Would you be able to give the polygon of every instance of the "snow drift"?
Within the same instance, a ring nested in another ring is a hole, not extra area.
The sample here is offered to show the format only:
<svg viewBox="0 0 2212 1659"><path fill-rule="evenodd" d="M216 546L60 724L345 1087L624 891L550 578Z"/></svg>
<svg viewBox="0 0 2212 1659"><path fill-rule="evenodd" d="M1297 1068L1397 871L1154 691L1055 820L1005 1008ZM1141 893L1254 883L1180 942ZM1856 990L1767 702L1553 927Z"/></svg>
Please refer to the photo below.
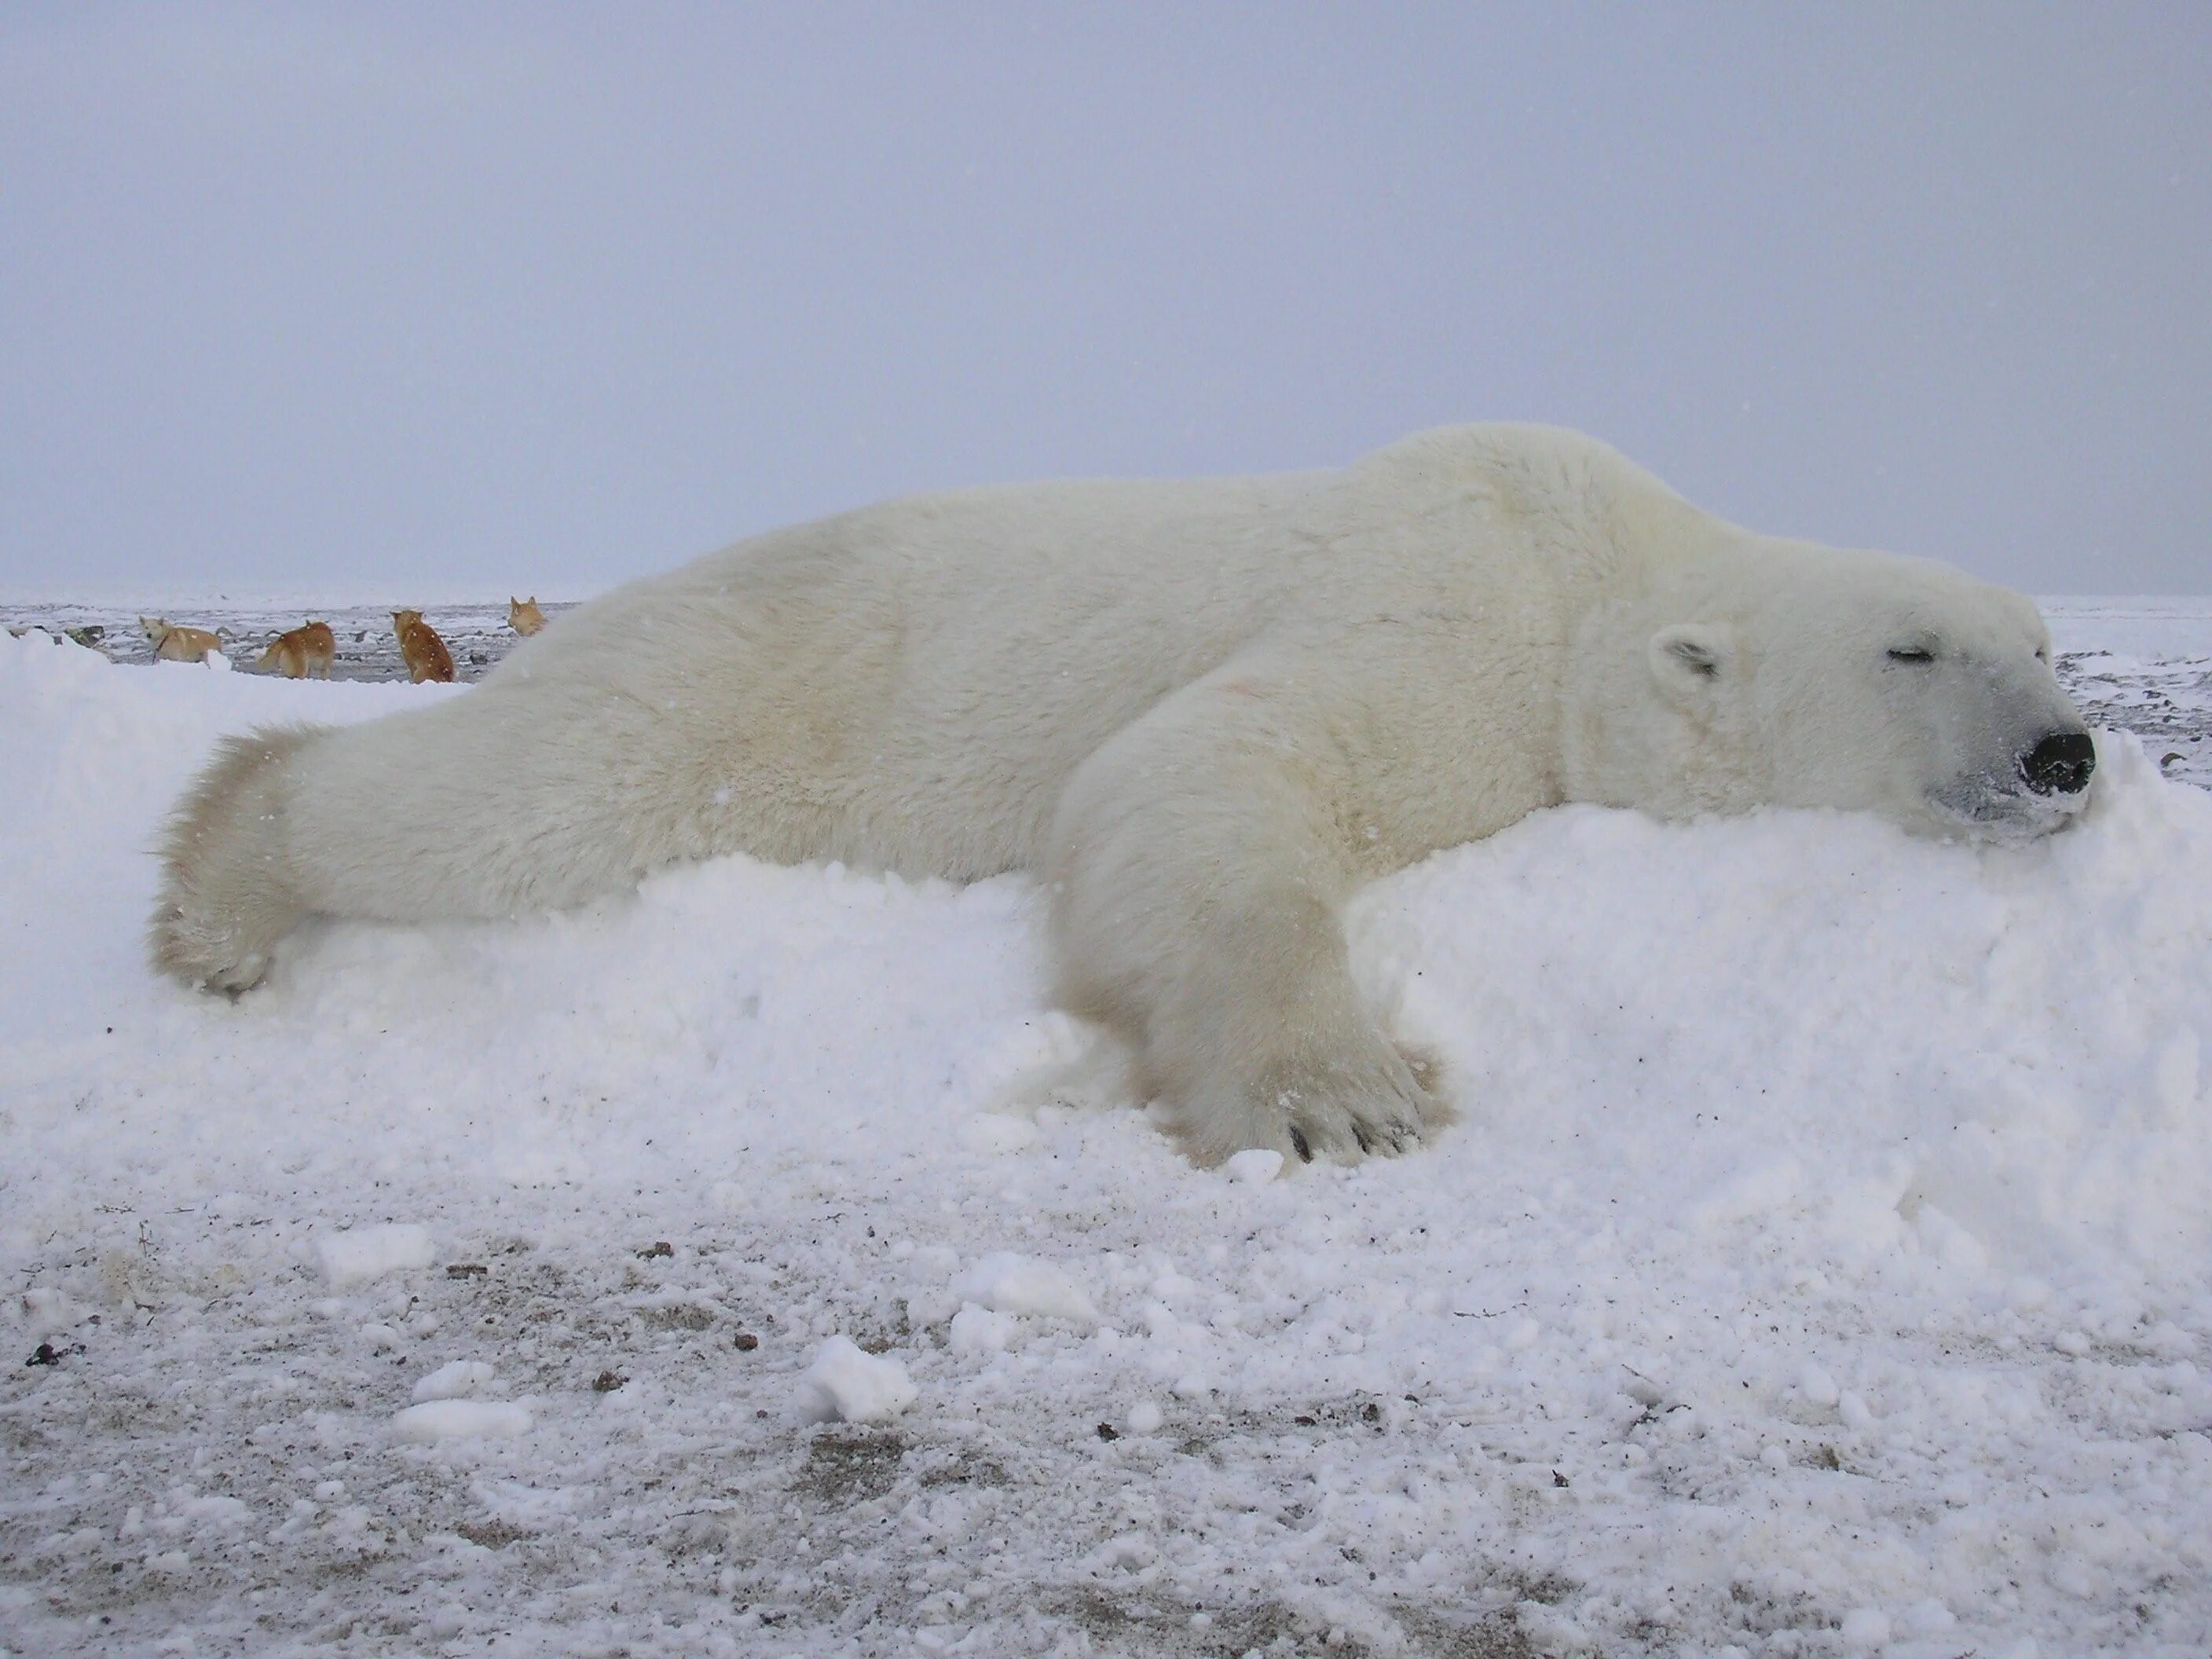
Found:
<svg viewBox="0 0 2212 1659"><path fill-rule="evenodd" d="M183 1629L302 1650L365 1633L647 1651L1241 1651L1282 1639L1416 1653L1507 1623L1538 1650L1986 1652L2185 1646L2212 1626L2212 796L2162 780L2130 738L2107 734L2087 820L2050 842L2002 850L1914 841L1871 819L1791 812L1676 827L1592 807L1555 810L1376 885L1348 917L1362 984L1404 1033L1444 1054L1464 1122L1408 1159L1252 1181L1194 1170L1111 1088L1079 1090L1089 1035L1041 1002L1038 895L1017 878L965 889L733 860L663 873L622 900L494 926L311 928L235 1006L157 983L140 957L157 820L216 736L264 719L365 719L452 689L282 683L179 666L130 670L38 637L0 641L0 1219L25 1352L0 1401L16 1433L0 1632L40 1652ZM844 1336L901 1365L915 1394L890 1429L817 1424L801 1380L825 1341ZM531 1403L464 1435L409 1393L426 1371L467 1360L490 1365ZM346 1229L436 1241L362 1265ZM1053 1297L1000 1296L1011 1251Z"/></svg>

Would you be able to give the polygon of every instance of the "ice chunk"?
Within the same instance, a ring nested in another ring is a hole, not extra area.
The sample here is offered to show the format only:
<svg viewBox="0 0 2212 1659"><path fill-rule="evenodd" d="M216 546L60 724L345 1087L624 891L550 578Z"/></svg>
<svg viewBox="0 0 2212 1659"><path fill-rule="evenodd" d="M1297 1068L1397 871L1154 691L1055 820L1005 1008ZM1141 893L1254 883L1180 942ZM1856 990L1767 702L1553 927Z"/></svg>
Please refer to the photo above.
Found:
<svg viewBox="0 0 2212 1659"><path fill-rule="evenodd" d="M1265 1184L1273 1180L1284 1164L1283 1154L1272 1149L1255 1148L1237 1152L1227 1159L1223 1166L1224 1172L1232 1182L1255 1185Z"/></svg>
<svg viewBox="0 0 2212 1659"><path fill-rule="evenodd" d="M1892 1625L1887 1615L1877 1608L1861 1607L1851 1610L1845 1614L1840 1628L1841 1638L1847 1648L1861 1650L1881 1647L1889 1642Z"/></svg>
<svg viewBox="0 0 2212 1659"><path fill-rule="evenodd" d="M526 1432L533 1424L530 1408L520 1403L440 1399L411 1406L398 1413L392 1423L393 1432L401 1439L426 1444L457 1439L512 1437Z"/></svg>
<svg viewBox="0 0 2212 1659"><path fill-rule="evenodd" d="M490 1364L477 1361L455 1360L436 1369L416 1382L411 1397L416 1403L464 1398L488 1392L495 1379L495 1370Z"/></svg>
<svg viewBox="0 0 2212 1659"><path fill-rule="evenodd" d="M955 1352L992 1352L1004 1351L1018 1334L1018 1322L1013 1315L993 1310L970 1302L963 1304L951 1322L950 1345Z"/></svg>
<svg viewBox="0 0 2212 1659"><path fill-rule="evenodd" d="M236 1498L226 1495L212 1494L185 1498L177 1504L177 1514L195 1524L228 1527L242 1525L249 1519L251 1512L247 1504Z"/></svg>
<svg viewBox="0 0 2212 1659"><path fill-rule="evenodd" d="M22 1292L21 1305L33 1335L69 1328L86 1316L84 1311L64 1291L54 1287L35 1286Z"/></svg>
<svg viewBox="0 0 2212 1659"><path fill-rule="evenodd" d="M1012 1252L995 1252L983 1257L971 1270L952 1281L952 1292L964 1300L1001 1313L1060 1317L1087 1325L1097 1321L1096 1310L1069 1275L1057 1265Z"/></svg>
<svg viewBox="0 0 2212 1659"><path fill-rule="evenodd" d="M386 1224L360 1227L320 1237L314 1242L319 1261L325 1277L334 1287L343 1288L372 1280L392 1272L428 1267L435 1261L435 1250L428 1229L413 1224Z"/></svg>
<svg viewBox="0 0 2212 1659"><path fill-rule="evenodd" d="M800 1382L799 1404L809 1421L880 1422L897 1414L914 1402L919 1395L904 1366L896 1361L868 1354L842 1334L824 1340Z"/></svg>

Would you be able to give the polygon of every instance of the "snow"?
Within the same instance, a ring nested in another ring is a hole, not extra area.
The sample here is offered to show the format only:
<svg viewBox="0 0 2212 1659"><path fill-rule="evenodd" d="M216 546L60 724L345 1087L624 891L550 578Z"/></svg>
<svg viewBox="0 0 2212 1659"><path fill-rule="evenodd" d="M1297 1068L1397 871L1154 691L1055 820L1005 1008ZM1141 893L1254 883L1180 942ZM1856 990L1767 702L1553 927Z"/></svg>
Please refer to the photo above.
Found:
<svg viewBox="0 0 2212 1659"><path fill-rule="evenodd" d="M315 1250L324 1274L334 1288L345 1289L398 1271L428 1267L435 1259L434 1247L428 1230L416 1224L391 1224L358 1227L348 1231L321 1237L315 1241Z"/></svg>
<svg viewBox="0 0 2212 1659"><path fill-rule="evenodd" d="M1056 1265L1013 1251L997 1251L988 1254L952 1283L952 1292L963 1300L1005 1314L1055 1317L1085 1325L1097 1322L1097 1311L1066 1270Z"/></svg>
<svg viewBox="0 0 2212 1659"><path fill-rule="evenodd" d="M1282 1170L1284 1161L1282 1154L1271 1149L1255 1148L1232 1154L1223 1164L1224 1173L1231 1180L1249 1184L1262 1185L1274 1179Z"/></svg>
<svg viewBox="0 0 2212 1659"><path fill-rule="evenodd" d="M527 1407L514 1403L439 1398L401 1410L392 1419L392 1433L401 1440L427 1443L467 1439L515 1436L528 1432L533 1419Z"/></svg>
<svg viewBox="0 0 2212 1659"><path fill-rule="evenodd" d="M799 1399L801 1412L809 1422L880 1422L897 1415L916 1401L918 1391L905 1366L895 1359L871 1355L842 1334L823 1341L799 1382Z"/></svg>
<svg viewBox="0 0 2212 1659"><path fill-rule="evenodd" d="M495 1383L496 1373L491 1365L482 1361L454 1360L440 1366L416 1382L410 1395L414 1401L420 1403L465 1398L488 1392Z"/></svg>
<svg viewBox="0 0 2212 1659"><path fill-rule="evenodd" d="M979 1353L1003 1352L1020 1335L1020 1322L1013 1315L994 1310L971 1302L963 1304L948 1323L948 1345L956 1351Z"/></svg>
<svg viewBox="0 0 2212 1659"><path fill-rule="evenodd" d="M76 647L0 638L0 1212L18 1361L0 1368L0 1645L15 1652L910 1653L2192 1653L2212 1621L2212 799L2107 733L2094 807L2077 830L2027 848L1913 842L1869 819L1795 812L1673 827L1597 808L1559 809L1377 884L1348 921L1361 982L1402 1033L1443 1055L1463 1121L1415 1156L1356 1168L1194 1170L1109 1083L1115 1067L1044 996L1040 895L1014 878L967 888L723 860L566 915L415 929L324 925L287 946L271 985L231 1004L155 981L140 958L157 819L217 734L264 719L357 720L465 690L119 666ZM2103 663L2105 708L2203 730L2212 624L2100 646L2090 617L2061 642Z"/></svg>

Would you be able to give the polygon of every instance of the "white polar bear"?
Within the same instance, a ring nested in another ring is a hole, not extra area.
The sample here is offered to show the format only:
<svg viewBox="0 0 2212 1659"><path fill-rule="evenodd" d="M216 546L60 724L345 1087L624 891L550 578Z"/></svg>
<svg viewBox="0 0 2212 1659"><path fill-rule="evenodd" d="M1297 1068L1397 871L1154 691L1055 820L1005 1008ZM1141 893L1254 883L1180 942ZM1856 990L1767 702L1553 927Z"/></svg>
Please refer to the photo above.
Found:
<svg viewBox="0 0 2212 1659"><path fill-rule="evenodd" d="M2092 742L2048 666L2048 635L2030 601L1930 562L1757 537L1694 508L1605 446L1553 428L1474 425L1418 434L1341 471L1195 482L1078 482L975 489L893 502L757 538L570 612L463 696L354 728L275 729L228 740L177 811L151 940L159 964L185 981L238 991L262 978L276 941L308 913L406 921L544 911L629 884L655 866L734 852L963 879L1030 868L1051 883L1060 995L1131 1042L1143 1088L1174 1108L1188 1148L1206 1160L1252 1146L1346 1158L1408 1146L1447 1116L1425 1066L1386 1037L1348 977L1338 906L1357 884L1566 799L1637 806L1672 817L1776 805L1870 810L1936 835L2035 836L2062 825L2085 803Z"/></svg>

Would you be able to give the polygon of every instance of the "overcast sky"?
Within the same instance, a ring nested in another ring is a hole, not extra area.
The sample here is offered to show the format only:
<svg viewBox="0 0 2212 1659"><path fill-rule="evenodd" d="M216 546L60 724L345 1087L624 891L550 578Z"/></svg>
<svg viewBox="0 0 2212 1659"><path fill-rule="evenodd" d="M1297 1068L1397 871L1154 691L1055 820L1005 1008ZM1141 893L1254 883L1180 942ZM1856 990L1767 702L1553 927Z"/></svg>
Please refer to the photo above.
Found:
<svg viewBox="0 0 2212 1659"><path fill-rule="evenodd" d="M1079 473L1192 474L1334 464L1418 427L1463 419L1542 418L1607 438L1700 502L1759 528L1929 554L2039 592L2212 591L2212 4L2135 7L2131 6L23 6L0 8L0 586L12 592L315 591L350 597L586 593L775 525L921 488Z"/></svg>

